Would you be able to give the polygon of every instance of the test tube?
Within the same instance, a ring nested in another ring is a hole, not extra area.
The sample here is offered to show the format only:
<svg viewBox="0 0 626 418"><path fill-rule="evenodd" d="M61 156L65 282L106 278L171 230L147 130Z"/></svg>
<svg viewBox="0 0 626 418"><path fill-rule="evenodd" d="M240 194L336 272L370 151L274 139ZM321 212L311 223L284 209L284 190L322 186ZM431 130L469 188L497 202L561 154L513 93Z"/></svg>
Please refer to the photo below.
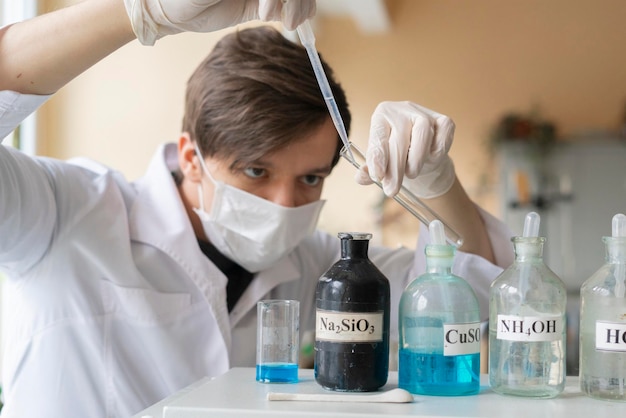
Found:
<svg viewBox="0 0 626 418"><path fill-rule="evenodd" d="M434 220L439 220L443 224L446 240L452 245L459 248L463 243L463 237L456 231L444 220L406 188L402 186L399 192L393 198L410 213L427 226ZM352 165L358 169L366 162L365 157L361 151L350 141L349 149L344 146L339 154L348 161ZM382 185L377 181L373 182L382 189Z"/></svg>

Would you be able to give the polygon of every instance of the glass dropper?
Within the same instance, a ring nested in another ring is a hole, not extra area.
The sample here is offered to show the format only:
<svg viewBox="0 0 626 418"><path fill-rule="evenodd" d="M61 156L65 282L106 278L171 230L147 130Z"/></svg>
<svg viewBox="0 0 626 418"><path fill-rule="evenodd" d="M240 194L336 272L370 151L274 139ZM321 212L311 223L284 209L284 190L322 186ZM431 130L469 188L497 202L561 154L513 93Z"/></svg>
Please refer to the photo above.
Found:
<svg viewBox="0 0 626 418"><path fill-rule="evenodd" d="M329 111L332 120L344 145L340 154L358 169L366 162L362 153L348 139L344 123L339 111L327 78L323 69L319 56L315 47L315 39L309 21L305 21L296 29L301 42L306 50L319 86ZM459 247L463 244L463 237L451 227L432 210L406 188L402 186L400 191L392 198L428 227L433 220L438 220L442 222L447 240L452 245ZM382 189L380 182L373 182L376 184Z"/></svg>

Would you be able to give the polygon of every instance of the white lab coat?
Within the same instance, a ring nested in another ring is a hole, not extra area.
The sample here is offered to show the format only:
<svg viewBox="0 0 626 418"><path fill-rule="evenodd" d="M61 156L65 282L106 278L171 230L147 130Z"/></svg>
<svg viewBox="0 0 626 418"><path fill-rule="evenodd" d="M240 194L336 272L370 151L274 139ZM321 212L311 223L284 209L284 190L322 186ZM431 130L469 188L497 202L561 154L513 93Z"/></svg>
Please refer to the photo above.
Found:
<svg viewBox="0 0 626 418"><path fill-rule="evenodd" d="M274 266L258 274L229 314L226 304L226 277L202 254L170 173L176 163L176 147L169 144L158 149L144 177L130 184L119 173L87 160L62 161L34 157L0 146L0 267L10 279L4 295L5 354L2 381L6 404L1 417L20 418L61 417L129 417L178 390L206 376L218 376L234 366L255 366L256 302L263 298L287 298L301 300L301 334L314 329L314 291L318 277L339 258L339 239L318 231ZM423 268L422 243L416 253L406 249L371 248L370 257L392 282L392 335L397 335L397 306L402 290ZM458 253L454 272L468 279L477 291L486 319L488 286L502 269L474 255ZM0 92L0 138L7 134L20 120L34 110L45 98ZM485 214L496 250L510 247L508 230ZM509 250L497 253L502 267L510 262Z"/></svg>

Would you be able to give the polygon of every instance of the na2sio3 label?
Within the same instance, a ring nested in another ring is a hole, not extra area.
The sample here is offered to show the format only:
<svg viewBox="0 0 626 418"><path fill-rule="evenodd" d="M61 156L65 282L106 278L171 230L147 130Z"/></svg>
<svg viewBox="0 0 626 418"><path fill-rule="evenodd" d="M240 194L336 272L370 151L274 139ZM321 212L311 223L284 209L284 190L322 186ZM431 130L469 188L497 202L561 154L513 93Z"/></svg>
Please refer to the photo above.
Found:
<svg viewBox="0 0 626 418"><path fill-rule="evenodd" d="M322 310L318 309L316 312L316 340L324 341L345 342L377 342L383 340L383 324L384 312L342 312Z"/></svg>

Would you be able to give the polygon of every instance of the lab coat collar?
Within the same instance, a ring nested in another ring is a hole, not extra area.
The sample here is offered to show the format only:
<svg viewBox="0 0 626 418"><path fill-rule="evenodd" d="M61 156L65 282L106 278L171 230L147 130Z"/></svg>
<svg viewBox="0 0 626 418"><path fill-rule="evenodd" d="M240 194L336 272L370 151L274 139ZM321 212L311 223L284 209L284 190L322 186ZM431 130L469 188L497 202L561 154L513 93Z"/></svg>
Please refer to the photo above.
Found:
<svg viewBox="0 0 626 418"><path fill-rule="evenodd" d="M171 173L177 166L177 150L175 144L171 143L160 146L151 161L145 176L135 182L137 195L129 214L129 219L131 239L156 247L174 259L186 272L205 297L213 312L228 350L230 350L231 339L228 310L226 303L226 277L201 252L178 190Z"/></svg>
<svg viewBox="0 0 626 418"><path fill-rule="evenodd" d="M246 289L237 302L230 314L230 320L232 328L251 310L255 308L256 303L260 300L265 298L270 292L273 289L281 284L300 279L301 274L295 263L295 251L290 254L285 256L271 267L256 274L254 279Z"/></svg>

